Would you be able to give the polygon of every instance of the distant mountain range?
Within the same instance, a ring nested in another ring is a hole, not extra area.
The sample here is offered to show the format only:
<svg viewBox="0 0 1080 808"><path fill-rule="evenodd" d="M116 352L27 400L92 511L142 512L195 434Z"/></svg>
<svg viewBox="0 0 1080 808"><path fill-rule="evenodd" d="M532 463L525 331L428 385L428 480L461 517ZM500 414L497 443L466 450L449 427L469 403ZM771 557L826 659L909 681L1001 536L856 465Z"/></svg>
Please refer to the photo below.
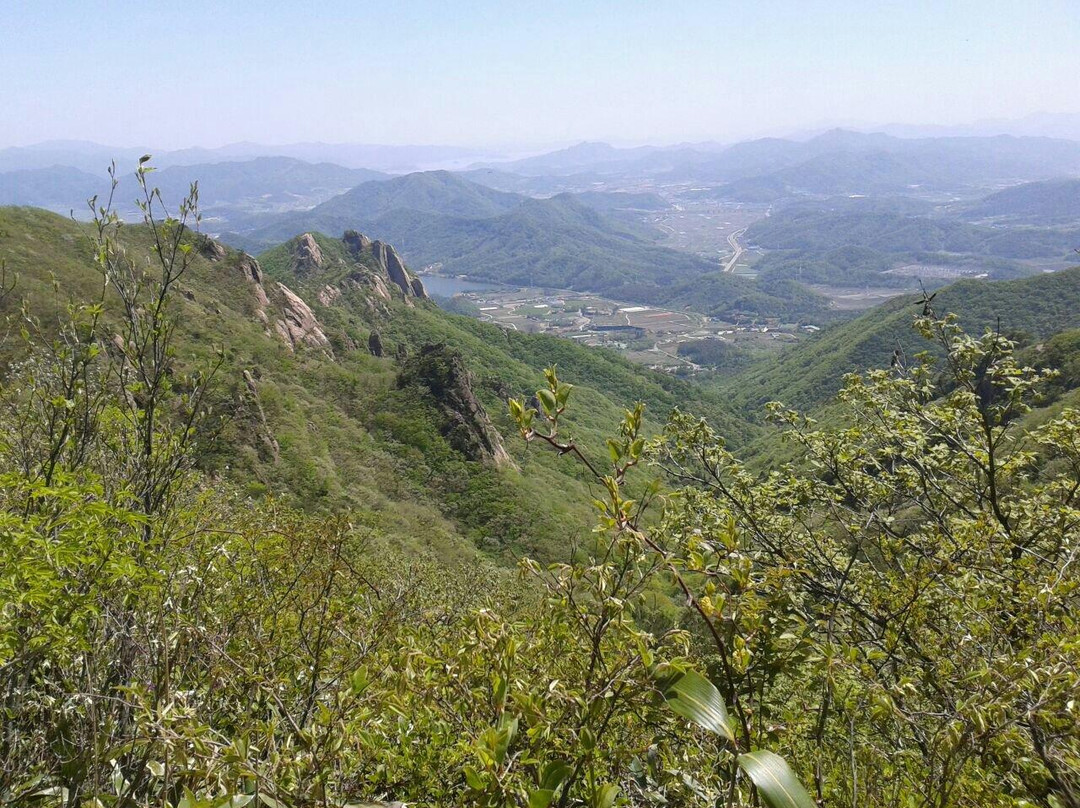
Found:
<svg viewBox="0 0 1080 808"><path fill-rule="evenodd" d="M120 170L126 170L129 163L133 167L140 156L149 153L153 155L155 165L162 167L249 160L259 157L287 157L311 163L329 162L348 168L360 168L397 173L442 167L463 167L469 163L495 156L488 150L453 146L336 144L314 142L274 145L241 142L214 148L197 147L177 150L156 149L148 147L119 147L84 141L49 141L29 146L0 149L0 172L16 170L68 166L104 176L111 161L115 160Z"/></svg>
<svg viewBox="0 0 1080 808"><path fill-rule="evenodd" d="M799 283L905 286L916 282L904 272L910 264L947 265L927 282L940 283L955 273L1007 278L1060 266L1080 243L1080 141L1017 136L905 138L836 128L807 139L764 138L731 145L704 143L622 148L593 141L522 159L495 163L468 149L435 146L405 147L305 144L282 147L236 144L218 149L192 149L155 155L151 180L168 200L178 200L197 179L205 230L253 252L309 231L336 235L353 228L394 243L414 266L438 265L444 273L515 284L574 289L660 305L689 306L715 314L749 313L797 319L830 317L822 300ZM0 151L0 204L31 205L62 212L84 210L87 197L108 193L108 181L98 172L110 156L118 156L122 180L115 197L122 214L133 213L137 190L132 173L142 149L115 150L94 143L56 142ZM744 241L756 280L717 273L723 241L692 207L701 200L760 205L749 217L769 215L746 230ZM392 175L360 164L396 170L407 164L441 159L472 167L461 172L437 170ZM661 247L664 210L690 226L665 224L682 251ZM259 151L279 148L292 153L259 157ZM312 163L319 154L336 159Z"/></svg>
<svg viewBox="0 0 1080 808"><path fill-rule="evenodd" d="M159 188L165 201L184 198L193 182L199 182L201 209L211 217L227 209L238 209L251 213L313 206L362 182L387 178L385 174L367 169L351 169L328 163L313 164L286 157L260 157L249 160L169 167L155 170L149 178L150 186ZM0 173L0 205L31 205L65 213L73 209L78 213L84 211L87 198L98 195L103 202L110 189L108 179L67 165L46 168L28 169ZM118 167L119 183L113 198L116 208L124 214L138 209L134 202L140 195L133 169Z"/></svg>
<svg viewBox="0 0 1080 808"><path fill-rule="evenodd" d="M248 232L225 237L252 251L304 231L335 233L354 228L395 243L412 266L440 263L445 272L501 282L613 291L626 284L657 281L674 276L686 277L710 271L715 265L698 257L655 246L642 231L606 217L588 203L598 204L596 195L577 197L566 193L543 200L495 190L444 171L411 174L381 182L368 182L306 211L265 218L266 224ZM642 204L664 204L652 195L628 196ZM609 209L618 204L605 199L602 204Z"/></svg>
<svg viewBox="0 0 1080 808"><path fill-rule="evenodd" d="M1004 135L1080 140L1080 113L1053 113L1040 112L1030 114L1018 119L988 119L969 124L944 126L934 125L892 124L873 127L873 131L880 131L900 137L914 138L923 137L962 137ZM866 128L854 125L855 130Z"/></svg>
<svg viewBox="0 0 1080 808"><path fill-rule="evenodd" d="M866 134L838 128L805 140L766 138L731 145L705 144L619 149L603 143L587 143L525 159L472 167L477 171L501 172L491 183L509 187L506 176L560 177L564 185L578 177L609 182L614 178L648 178L657 182L689 182L722 185L720 195L737 201L766 202L801 195L896 193L971 193L1024 181L1080 174L1080 142L1039 137L945 137L906 139L879 133Z"/></svg>

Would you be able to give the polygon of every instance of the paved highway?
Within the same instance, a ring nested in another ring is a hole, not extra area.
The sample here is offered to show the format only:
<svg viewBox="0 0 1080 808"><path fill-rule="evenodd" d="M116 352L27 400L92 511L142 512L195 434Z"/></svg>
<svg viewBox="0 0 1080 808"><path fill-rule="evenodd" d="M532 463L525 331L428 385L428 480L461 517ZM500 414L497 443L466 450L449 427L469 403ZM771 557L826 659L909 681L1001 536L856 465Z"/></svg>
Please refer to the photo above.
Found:
<svg viewBox="0 0 1080 808"><path fill-rule="evenodd" d="M726 239L733 250L733 254L729 261L723 266L723 271L729 273L733 272L736 264L744 251L744 248L738 243L738 237L745 232L747 228L743 228L731 233Z"/></svg>

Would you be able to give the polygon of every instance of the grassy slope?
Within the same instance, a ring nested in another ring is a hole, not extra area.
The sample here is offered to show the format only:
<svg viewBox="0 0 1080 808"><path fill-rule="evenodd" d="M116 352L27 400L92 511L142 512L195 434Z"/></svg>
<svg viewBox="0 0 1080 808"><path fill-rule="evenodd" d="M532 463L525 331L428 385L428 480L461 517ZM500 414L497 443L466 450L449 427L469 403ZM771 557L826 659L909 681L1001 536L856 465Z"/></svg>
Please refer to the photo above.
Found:
<svg viewBox="0 0 1080 808"><path fill-rule="evenodd" d="M558 361L565 379L577 385L572 426L590 448L599 449L625 407L642 397L656 422L675 404L712 417L735 444L752 438L755 430L729 415L723 402L680 381L645 372L611 353L583 348L561 340L507 333L495 327L442 312L431 303L391 304L389 314L372 313L363 301L347 294L333 308L319 306L313 293L326 279L293 280L281 250L266 256L266 288L275 298L274 276L284 279L310 302L336 347L334 361L315 350L290 351L257 320L252 287L235 266L236 254L215 263L199 258L180 286L192 299L178 296L179 358L188 366L208 358L216 345L225 345L229 360L217 377L216 410L230 413L220 450L201 456L203 470L231 481L253 496L269 492L320 510L348 509L354 519L404 546L430 545L447 557L470 553L474 545L506 559L524 551L547 557L563 556L574 535L587 533L592 523L589 489L573 465L541 451L525 451L504 416L504 396L528 394L540 383L543 366ZM47 327L68 300L94 300L101 284L87 245L72 222L33 208L5 208L0 209L0 255L19 276L18 294L4 303L0 316L16 326L18 298L27 298ZM424 343L442 341L461 351L477 379L476 390L522 470L498 470L457 456L438 433L437 416L426 402L397 388L396 346L412 350ZM241 377L246 369L258 379L259 399L281 453L277 460L264 437L257 409ZM372 358L363 346L374 327L382 334L388 358ZM325 256L345 257L339 241L319 236ZM9 358L21 349L14 327L0 345ZM127 237L137 247L146 235L133 227Z"/></svg>

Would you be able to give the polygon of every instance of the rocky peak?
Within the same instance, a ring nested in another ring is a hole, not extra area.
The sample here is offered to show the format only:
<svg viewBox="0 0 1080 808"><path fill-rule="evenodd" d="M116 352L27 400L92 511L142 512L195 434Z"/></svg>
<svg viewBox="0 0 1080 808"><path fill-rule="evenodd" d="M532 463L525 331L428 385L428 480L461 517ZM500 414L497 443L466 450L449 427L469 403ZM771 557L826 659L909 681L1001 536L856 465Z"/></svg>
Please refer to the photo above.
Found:
<svg viewBox="0 0 1080 808"><path fill-rule="evenodd" d="M304 275L315 271L323 266L324 259L321 249L311 233L304 233L296 239L293 251L292 269L299 275Z"/></svg>
<svg viewBox="0 0 1080 808"><path fill-rule="evenodd" d="M359 260L367 258L373 261L378 271L384 275L401 290L406 299L413 297L423 299L427 298L426 291L421 281L410 273L399 255L391 245L377 240L373 241L357 231L349 230L344 233L342 240L351 255Z"/></svg>
<svg viewBox="0 0 1080 808"><path fill-rule="evenodd" d="M292 350L302 345L330 351L330 342L310 307L294 292L282 283L276 284L283 298L282 317L274 323L275 330Z"/></svg>
<svg viewBox="0 0 1080 808"><path fill-rule="evenodd" d="M406 359L398 378L398 387L417 385L428 392L442 413L444 420L439 430L453 448L472 460L492 462L501 467L514 465L489 417L473 391L472 378L460 353L444 344L425 344L417 354Z"/></svg>
<svg viewBox="0 0 1080 808"><path fill-rule="evenodd" d="M212 262L220 261L227 256L227 251L224 246L208 236L199 233L196 239L196 244L198 252L203 256Z"/></svg>
<svg viewBox="0 0 1080 808"><path fill-rule="evenodd" d="M358 257L370 248L372 242L368 237L354 230L346 230L342 240L349 252Z"/></svg>
<svg viewBox="0 0 1080 808"><path fill-rule="evenodd" d="M263 280L262 271L260 266L255 258L247 254L242 252L237 259L237 267L247 279L261 285Z"/></svg>

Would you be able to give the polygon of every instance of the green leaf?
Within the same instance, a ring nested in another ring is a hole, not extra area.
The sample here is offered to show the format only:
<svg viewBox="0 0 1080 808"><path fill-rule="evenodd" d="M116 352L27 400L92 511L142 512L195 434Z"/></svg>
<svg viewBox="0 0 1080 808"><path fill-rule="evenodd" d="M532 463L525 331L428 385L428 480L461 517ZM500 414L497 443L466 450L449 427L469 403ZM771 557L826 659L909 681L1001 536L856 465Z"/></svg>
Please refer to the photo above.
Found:
<svg viewBox="0 0 1080 808"><path fill-rule="evenodd" d="M554 414L557 408L555 396L550 390L541 390L543 389L537 391L537 397L546 413L550 415Z"/></svg>
<svg viewBox="0 0 1080 808"><path fill-rule="evenodd" d="M217 808L243 808L249 804L254 798L254 794L248 795L235 795L225 800L218 805Z"/></svg>
<svg viewBox="0 0 1080 808"><path fill-rule="evenodd" d="M529 796L528 808L548 808L554 797L554 790L550 789L538 789L531 792Z"/></svg>
<svg viewBox="0 0 1080 808"><path fill-rule="evenodd" d="M596 808L611 808L614 804L619 792L619 786L615 784L608 784L603 786L597 791L595 804Z"/></svg>
<svg viewBox="0 0 1080 808"><path fill-rule="evenodd" d="M674 678L664 683L662 690L669 706L676 713L706 729L733 741L734 735L728 723L728 714L721 694L709 680L694 671L678 672Z"/></svg>
<svg viewBox="0 0 1080 808"><path fill-rule="evenodd" d="M783 758L769 751L760 750L740 755L737 760L739 766L752 780L764 800L770 808L817 808L815 803Z"/></svg>
<svg viewBox="0 0 1080 808"><path fill-rule="evenodd" d="M480 778L479 774L472 766L464 766L464 772L467 785L474 790L481 791L484 789L485 785L484 781Z"/></svg>
<svg viewBox="0 0 1080 808"><path fill-rule="evenodd" d="M545 789L549 789L553 790L558 788L570 774L572 770L571 766L563 761L553 761L545 765L541 778L541 787Z"/></svg>

